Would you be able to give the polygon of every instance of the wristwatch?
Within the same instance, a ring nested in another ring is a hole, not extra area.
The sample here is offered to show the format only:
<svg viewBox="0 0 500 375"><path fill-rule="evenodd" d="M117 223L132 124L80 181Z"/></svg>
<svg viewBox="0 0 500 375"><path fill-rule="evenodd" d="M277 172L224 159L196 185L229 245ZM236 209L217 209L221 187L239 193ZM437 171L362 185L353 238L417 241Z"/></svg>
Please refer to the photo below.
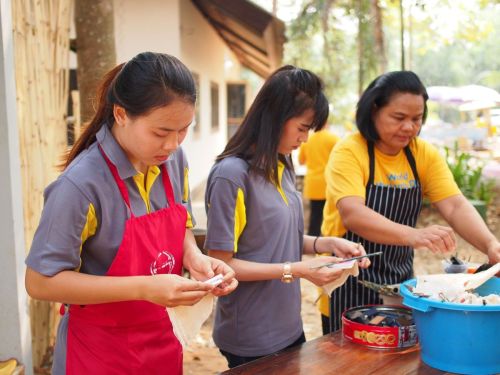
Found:
<svg viewBox="0 0 500 375"><path fill-rule="evenodd" d="M293 277L291 269L291 262L285 262L283 266L283 273L281 279L282 282L285 283L290 283L293 281Z"/></svg>

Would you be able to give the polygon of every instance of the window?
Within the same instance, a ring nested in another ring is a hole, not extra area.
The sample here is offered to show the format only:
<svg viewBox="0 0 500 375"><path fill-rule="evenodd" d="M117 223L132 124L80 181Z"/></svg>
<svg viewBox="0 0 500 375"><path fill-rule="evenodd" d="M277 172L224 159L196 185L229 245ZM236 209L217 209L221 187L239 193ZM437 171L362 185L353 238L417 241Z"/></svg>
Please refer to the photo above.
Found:
<svg viewBox="0 0 500 375"><path fill-rule="evenodd" d="M219 86L216 82L211 82L210 88L211 100L211 126L212 130L215 130L219 129Z"/></svg>
<svg viewBox="0 0 500 375"><path fill-rule="evenodd" d="M195 120L192 129L195 134L200 132L201 127L200 120L200 108L201 104L200 85L200 78L198 73L192 72L191 72L195 83L197 100L195 108Z"/></svg>
<svg viewBox="0 0 500 375"><path fill-rule="evenodd" d="M236 131L238 127L241 123L243 119L245 114L246 96L246 83L231 83L227 85L227 106L228 138L230 138Z"/></svg>

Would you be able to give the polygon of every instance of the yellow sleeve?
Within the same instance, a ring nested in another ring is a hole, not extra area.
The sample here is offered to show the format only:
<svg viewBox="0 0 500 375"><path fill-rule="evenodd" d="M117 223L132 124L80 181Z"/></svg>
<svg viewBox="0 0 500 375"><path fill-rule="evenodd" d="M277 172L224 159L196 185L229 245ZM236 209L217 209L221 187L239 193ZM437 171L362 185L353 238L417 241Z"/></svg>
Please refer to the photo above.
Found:
<svg viewBox="0 0 500 375"><path fill-rule="evenodd" d="M304 165L306 162L306 150L307 146L306 143L302 143L299 149L298 160L298 162L302 165Z"/></svg>
<svg viewBox="0 0 500 375"><path fill-rule="evenodd" d="M235 214L234 212L235 217L234 222L234 252L237 253L237 246L239 238L244 229L246 225L246 210L244 198L244 193L242 189L238 188L235 207Z"/></svg>
<svg viewBox="0 0 500 375"><path fill-rule="evenodd" d="M96 232L98 224L97 219L95 212L95 209L92 203L90 203L89 206L87 214L87 219L81 234L81 241L82 245L84 244L87 239L93 236ZM80 251L81 253L82 248L81 246Z"/></svg>
<svg viewBox="0 0 500 375"><path fill-rule="evenodd" d="M358 196L365 199L365 188L368 178L369 171L368 166L368 161L366 149L366 142L355 135L339 142L331 152L325 172L326 188L326 200L323 221L321 229L322 235L327 236L342 236L346 231L339 213L337 209L337 202L341 199L348 196Z"/></svg>
<svg viewBox="0 0 500 375"><path fill-rule="evenodd" d="M334 149L329 158L325 173L325 177L327 185L327 198L331 200L335 206L340 199L349 196L357 196L365 198L365 187L368 177L365 170L368 163L367 159L367 155L366 151L361 149L357 143L351 142L345 142Z"/></svg>
<svg viewBox="0 0 500 375"><path fill-rule="evenodd" d="M187 210L187 211L186 228L191 229L194 227L192 220L192 218L189 212L189 210Z"/></svg>
<svg viewBox="0 0 500 375"><path fill-rule="evenodd" d="M429 198L430 202L436 202L461 193L455 181L451 172L448 167L444 158L434 146L422 140L418 140L416 147L411 151L414 153L418 170L419 176L423 189L424 196Z"/></svg>
<svg viewBox="0 0 500 375"><path fill-rule="evenodd" d="M190 199L189 194L190 189L189 188L189 170L186 166L184 169L183 187L182 198L183 203L187 203ZM189 210L187 210L186 228L192 229L194 227L191 215Z"/></svg>
<svg viewBox="0 0 500 375"><path fill-rule="evenodd" d="M186 166L184 169L183 188L183 195L182 200L183 202L187 202L189 199L189 170Z"/></svg>
<svg viewBox="0 0 500 375"><path fill-rule="evenodd" d="M90 203L89 206L87 214L86 222L82 230L81 237L80 254L81 254L83 246L86 240L94 235L95 235L98 225L98 223L97 218L95 213L95 209L92 203ZM81 264L80 265L76 271L79 271Z"/></svg>

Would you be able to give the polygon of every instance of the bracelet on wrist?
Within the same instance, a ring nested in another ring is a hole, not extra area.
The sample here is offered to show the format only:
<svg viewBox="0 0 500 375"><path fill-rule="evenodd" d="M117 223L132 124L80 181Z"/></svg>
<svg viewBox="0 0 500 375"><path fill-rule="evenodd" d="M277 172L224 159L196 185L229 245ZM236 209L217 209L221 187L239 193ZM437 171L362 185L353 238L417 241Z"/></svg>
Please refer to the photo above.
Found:
<svg viewBox="0 0 500 375"><path fill-rule="evenodd" d="M313 249L314 253L319 254L320 254L320 251L319 253L316 247L316 243L320 236L316 236L316 237L313 242Z"/></svg>
<svg viewBox="0 0 500 375"><path fill-rule="evenodd" d="M285 262L283 265L283 273L281 279L282 282L285 283L291 283L294 279L292 272L291 266L291 262Z"/></svg>

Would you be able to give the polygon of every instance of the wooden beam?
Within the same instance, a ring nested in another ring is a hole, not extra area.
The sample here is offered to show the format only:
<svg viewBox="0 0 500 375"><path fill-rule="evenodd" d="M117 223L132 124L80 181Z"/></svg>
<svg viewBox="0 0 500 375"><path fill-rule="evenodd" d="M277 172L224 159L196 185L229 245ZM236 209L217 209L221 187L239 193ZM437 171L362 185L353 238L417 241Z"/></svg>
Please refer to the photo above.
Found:
<svg viewBox="0 0 500 375"><path fill-rule="evenodd" d="M281 40L280 36L283 35L284 30L280 30L280 25L275 22L270 22L264 31L263 36L266 46L266 50L268 58L268 61L271 71L274 71L282 65L283 53L283 44L286 40Z"/></svg>
<svg viewBox="0 0 500 375"><path fill-rule="evenodd" d="M283 52L283 44L286 40L284 34L285 26L283 22L256 5L246 0L192 0L195 5L222 38L238 57L240 63L265 78L282 64Z"/></svg>

